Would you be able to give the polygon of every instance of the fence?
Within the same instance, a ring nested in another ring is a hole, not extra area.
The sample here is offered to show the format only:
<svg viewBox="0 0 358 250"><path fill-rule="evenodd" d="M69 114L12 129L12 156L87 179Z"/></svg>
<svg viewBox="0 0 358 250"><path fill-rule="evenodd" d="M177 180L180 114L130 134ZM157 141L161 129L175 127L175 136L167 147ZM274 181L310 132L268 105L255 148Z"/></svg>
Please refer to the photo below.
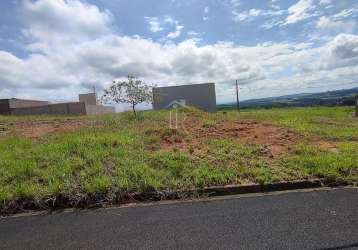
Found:
<svg viewBox="0 0 358 250"><path fill-rule="evenodd" d="M85 103L74 102L72 103L67 103L53 104L36 107L29 107L17 108L11 109L11 114L16 115L86 115L86 110Z"/></svg>

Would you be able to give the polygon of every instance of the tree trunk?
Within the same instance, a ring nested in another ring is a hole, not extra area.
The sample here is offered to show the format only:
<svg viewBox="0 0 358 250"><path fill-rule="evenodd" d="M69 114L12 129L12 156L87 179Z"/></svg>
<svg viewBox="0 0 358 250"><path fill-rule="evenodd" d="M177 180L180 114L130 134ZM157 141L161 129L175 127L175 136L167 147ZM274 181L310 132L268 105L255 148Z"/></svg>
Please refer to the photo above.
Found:
<svg viewBox="0 0 358 250"><path fill-rule="evenodd" d="M136 105L132 104L132 108L135 118L137 116L135 108L135 106Z"/></svg>

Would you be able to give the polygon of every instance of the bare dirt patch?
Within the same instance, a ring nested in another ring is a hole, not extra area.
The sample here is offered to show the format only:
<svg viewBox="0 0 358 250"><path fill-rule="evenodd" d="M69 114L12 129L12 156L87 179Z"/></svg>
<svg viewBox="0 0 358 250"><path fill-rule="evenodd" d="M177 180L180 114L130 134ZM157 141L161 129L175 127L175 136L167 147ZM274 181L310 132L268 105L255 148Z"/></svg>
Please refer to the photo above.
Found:
<svg viewBox="0 0 358 250"><path fill-rule="evenodd" d="M285 154L292 150L292 146L304 138L300 135L288 130L288 129L275 126L269 124L254 122L234 122L232 123L219 123L217 129L220 131L219 136L231 138L243 143L251 143L261 145L264 147L263 153L270 157L274 157Z"/></svg>
<svg viewBox="0 0 358 250"><path fill-rule="evenodd" d="M17 122L14 129L15 133L28 138L37 138L58 133L65 133L78 131L82 128L90 125L87 121L73 120L62 120L60 121L31 121Z"/></svg>
<svg viewBox="0 0 358 250"><path fill-rule="evenodd" d="M330 142L321 140L311 139L282 127L275 126L268 123L262 123L251 121L221 121L210 126L206 126L202 124L198 124L188 120L180 130L187 136L184 136L179 133L165 134L161 136L161 148L171 150L176 150L185 151L191 153L201 150L204 141L211 138L222 139L230 139L240 143L260 145L262 149L261 152L263 157L270 158L275 158L289 154L294 150L294 146L300 142L305 141L312 141L323 149L328 150L336 150L336 145Z"/></svg>

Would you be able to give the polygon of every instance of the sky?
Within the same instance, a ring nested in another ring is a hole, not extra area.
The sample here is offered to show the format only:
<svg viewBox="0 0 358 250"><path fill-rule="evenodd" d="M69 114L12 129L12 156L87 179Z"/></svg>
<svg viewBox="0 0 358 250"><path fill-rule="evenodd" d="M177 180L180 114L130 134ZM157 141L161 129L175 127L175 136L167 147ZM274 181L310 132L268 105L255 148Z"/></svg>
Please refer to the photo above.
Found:
<svg viewBox="0 0 358 250"><path fill-rule="evenodd" d="M358 1L352 0L174 0L1 0L0 8L0 98L27 98L49 100L55 102L76 100L78 93L90 92L94 86L99 94L115 80L125 79L130 74L150 84L165 86L193 83L216 82L217 103L231 102L235 100L234 82L239 80L241 100L307 92L313 92L354 87L358 87Z"/></svg>

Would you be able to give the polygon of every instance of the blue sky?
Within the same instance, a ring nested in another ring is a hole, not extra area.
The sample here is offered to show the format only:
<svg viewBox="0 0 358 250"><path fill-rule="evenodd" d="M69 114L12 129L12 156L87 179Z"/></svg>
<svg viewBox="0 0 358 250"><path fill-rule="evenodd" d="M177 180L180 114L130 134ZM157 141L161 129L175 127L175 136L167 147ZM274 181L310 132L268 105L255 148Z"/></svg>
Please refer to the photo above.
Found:
<svg viewBox="0 0 358 250"><path fill-rule="evenodd" d="M161 86L205 82L216 82L218 102L228 102L234 100L233 83L237 78L241 86L241 99L258 98L292 93L307 92L354 87L358 86L358 2L351 0L191 0L186 1L172 0L24 0L7 0L0 3L0 98L14 97L48 99L52 101L74 100L78 92L85 92L95 86L99 91L110 84L113 79L121 79L131 73L148 82Z"/></svg>

